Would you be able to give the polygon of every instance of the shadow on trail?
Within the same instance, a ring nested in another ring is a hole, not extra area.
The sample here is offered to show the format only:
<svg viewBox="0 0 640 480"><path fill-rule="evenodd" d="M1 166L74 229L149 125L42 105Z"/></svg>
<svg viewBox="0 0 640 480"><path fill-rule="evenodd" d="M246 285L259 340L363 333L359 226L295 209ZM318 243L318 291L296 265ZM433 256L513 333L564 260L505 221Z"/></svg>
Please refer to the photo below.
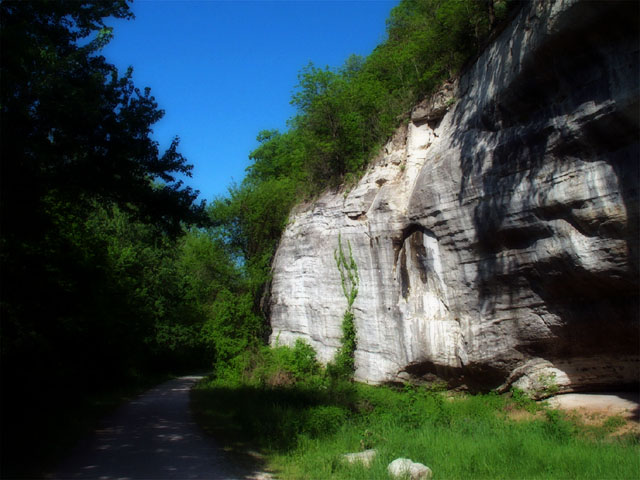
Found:
<svg viewBox="0 0 640 480"><path fill-rule="evenodd" d="M192 376L175 379L158 386L135 399L104 421L93 437L77 448L69 459L54 473L46 477L53 479L86 479L90 478L113 479L228 479L255 478L256 473L251 469L237 466L219 446L199 429L191 415L189 407L190 389L200 377Z"/></svg>

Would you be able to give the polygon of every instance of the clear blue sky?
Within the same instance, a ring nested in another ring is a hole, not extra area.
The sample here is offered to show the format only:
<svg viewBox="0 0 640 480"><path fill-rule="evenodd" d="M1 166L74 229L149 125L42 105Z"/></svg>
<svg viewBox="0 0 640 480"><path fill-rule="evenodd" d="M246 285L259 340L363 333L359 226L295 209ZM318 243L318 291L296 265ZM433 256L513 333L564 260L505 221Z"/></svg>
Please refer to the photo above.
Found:
<svg viewBox="0 0 640 480"><path fill-rule="evenodd" d="M385 19L399 0L328 1L246 1L138 0L131 7L137 19L130 21L109 21L114 28L114 39L102 52L123 74L128 66L134 66L134 82L140 89L149 86L165 116L154 128L154 136L165 149L175 135L181 138L181 151L194 166L193 177L185 182L201 192L201 198L210 201L216 196L225 194L232 181L240 182L249 163L248 154L257 146L256 137L260 130L275 128L286 131L286 120L295 113L289 102L296 84L298 71L310 61L319 66L338 67L352 53L367 56L385 37Z"/></svg>

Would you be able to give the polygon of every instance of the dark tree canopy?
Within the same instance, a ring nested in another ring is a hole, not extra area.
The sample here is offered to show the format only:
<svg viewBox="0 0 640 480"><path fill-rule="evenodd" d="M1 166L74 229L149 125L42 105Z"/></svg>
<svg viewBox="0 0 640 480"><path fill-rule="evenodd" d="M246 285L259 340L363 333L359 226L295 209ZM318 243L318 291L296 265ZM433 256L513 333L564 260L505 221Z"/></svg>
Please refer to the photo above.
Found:
<svg viewBox="0 0 640 480"><path fill-rule="evenodd" d="M112 359L123 353L123 365L151 341L154 320L161 317L143 305L161 305L159 298L169 298L169 280L148 286L150 277L168 275L161 263L170 255L169 243L183 233L184 226L204 223L204 204L195 204L197 193L178 179L191 174L191 167L179 152L177 137L163 153L151 136L153 126L163 115L149 89L140 90L133 84L131 68L122 76L99 52L113 34L107 23L109 18L133 18L126 0L42 0L0 2L0 43L2 47L0 86L0 253L3 380L9 381L37 368L39 362L59 376L73 368L116 370ZM122 232L145 231L129 246L113 239ZM118 230L109 226L121 221L132 227ZM117 262L131 252L127 269Z"/></svg>
<svg viewBox="0 0 640 480"><path fill-rule="evenodd" d="M106 26L107 17L132 18L125 0L103 1L56 1L4 2L0 4L0 39L3 51L1 67L1 116L2 142L1 201L3 234L10 236L27 225L38 236L47 225L48 207L52 200L83 205L96 201L114 203L162 226L167 231L177 233L181 221L196 221L203 209L192 204L198 194L176 180L176 175L190 175L191 167L177 150L177 138L166 152L160 153L156 142L150 136L153 126L163 115L149 89L141 90L133 85L130 69L123 76L98 53L111 37L111 29ZM164 182L163 186L154 185L155 179Z"/></svg>

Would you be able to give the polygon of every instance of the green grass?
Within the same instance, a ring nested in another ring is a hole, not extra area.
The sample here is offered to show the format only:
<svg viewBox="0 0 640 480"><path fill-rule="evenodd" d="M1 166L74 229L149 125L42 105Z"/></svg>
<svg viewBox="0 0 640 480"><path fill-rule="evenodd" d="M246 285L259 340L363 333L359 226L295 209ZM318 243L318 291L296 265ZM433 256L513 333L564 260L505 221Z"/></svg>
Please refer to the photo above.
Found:
<svg viewBox="0 0 640 480"><path fill-rule="evenodd" d="M386 467L394 458L405 457L425 464L433 470L435 478L486 478L497 479L532 478L621 479L640 478L640 443L637 436L614 437L610 435L613 425L587 427L560 412L541 407L521 396L475 395L452 395L446 392L413 387L398 388L369 386L314 378L310 383L299 382L285 386L269 386L269 382L224 382L210 379L199 384L192 394L192 407L200 424L234 450L253 448L264 454L268 465L283 479L388 479ZM341 460L341 454L369 449L378 449L378 456L370 468L345 465ZM507 412L523 412L524 420L512 420Z"/></svg>

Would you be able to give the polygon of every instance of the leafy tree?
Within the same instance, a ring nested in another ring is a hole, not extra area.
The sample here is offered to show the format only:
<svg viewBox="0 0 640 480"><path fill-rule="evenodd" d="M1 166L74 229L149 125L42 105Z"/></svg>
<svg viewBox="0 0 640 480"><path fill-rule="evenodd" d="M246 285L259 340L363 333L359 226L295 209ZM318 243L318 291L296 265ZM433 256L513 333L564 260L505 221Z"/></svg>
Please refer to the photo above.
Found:
<svg viewBox="0 0 640 480"><path fill-rule="evenodd" d="M268 279L270 263L287 220L290 209L296 197L296 184L292 179L285 177L279 179L270 179L255 184L249 179L241 185L230 187L229 197L218 199L212 203L209 209L212 221L221 232L222 237L235 258L243 267L245 274L245 287L254 294L256 307L258 306L263 286Z"/></svg>
<svg viewBox="0 0 640 480"><path fill-rule="evenodd" d="M122 77L98 52L111 37L111 29L105 25L105 17L132 18L126 1L4 2L0 5L1 37L3 48L1 68L2 176L1 200L3 231L10 235L25 225L35 236L48 228L47 207L52 197L87 206L94 200L114 202L147 220L162 224L167 231L179 233L181 220L198 220L202 209L192 205L197 193L175 180L177 175L190 175L191 168L177 151L178 139L174 140L167 151L160 155L157 142L151 139L151 126L163 116L148 88L141 92L131 81L131 69ZM160 189L153 185L154 178L166 183Z"/></svg>
<svg viewBox="0 0 640 480"><path fill-rule="evenodd" d="M163 154L150 136L152 127L163 115L150 91L137 89L131 81L131 68L121 77L99 52L113 35L106 22L109 17L133 18L125 0L42 1L4 1L0 3L0 41L4 49L0 64L0 125L2 133L0 145L0 253L3 381L12 382L44 370L52 385L74 372L100 371L106 380L109 372L123 371L143 349L137 348L153 331L154 323L169 307L171 295L151 301L164 284L165 254L171 239L181 235L183 223L204 222L204 205L194 203L197 193L182 184L178 177L190 175L191 168L178 150L177 138ZM129 232L114 228L117 222L136 227Z"/></svg>
<svg viewBox="0 0 640 480"><path fill-rule="evenodd" d="M232 185L229 189L229 196L215 199L208 210L212 222L228 247L232 255L246 270L249 288L257 293L267 278L269 265L292 205L305 189L308 176L304 168L304 146L301 142L298 129L282 134L273 130L260 132L257 138L260 144L250 155L254 163L247 168L247 176L241 185Z"/></svg>
<svg viewBox="0 0 640 480"><path fill-rule="evenodd" d="M122 326L111 334L139 342L118 354L141 369L160 368L174 369L200 367L213 361L213 353L201 336L201 330L218 290L233 282L233 269L228 258L206 231L192 229L176 240L162 234L157 227L138 221L114 207L111 211L99 209L90 221L90 227L106 246L107 260L103 267L107 275L106 290L101 291L102 312L118 319L117 325ZM136 363L128 352L130 348L142 356ZM100 324L113 325L114 321L104 317Z"/></svg>
<svg viewBox="0 0 640 480"><path fill-rule="evenodd" d="M259 133L256 140L261 144L248 156L253 163L247 169L247 173L244 183L252 185L257 185L266 180L287 178L292 180L298 187L303 188L308 179L308 174L305 168L306 154L299 129L293 129L283 134L276 130L266 130Z"/></svg>
<svg viewBox="0 0 640 480"><path fill-rule="evenodd" d="M262 335L262 321L253 311L253 297L247 293L239 295L226 289L220 291L212 307L213 314L202 328L204 338L215 347L216 361L216 368L219 374L223 374L227 370L234 365L234 361L246 350L257 345Z"/></svg>

